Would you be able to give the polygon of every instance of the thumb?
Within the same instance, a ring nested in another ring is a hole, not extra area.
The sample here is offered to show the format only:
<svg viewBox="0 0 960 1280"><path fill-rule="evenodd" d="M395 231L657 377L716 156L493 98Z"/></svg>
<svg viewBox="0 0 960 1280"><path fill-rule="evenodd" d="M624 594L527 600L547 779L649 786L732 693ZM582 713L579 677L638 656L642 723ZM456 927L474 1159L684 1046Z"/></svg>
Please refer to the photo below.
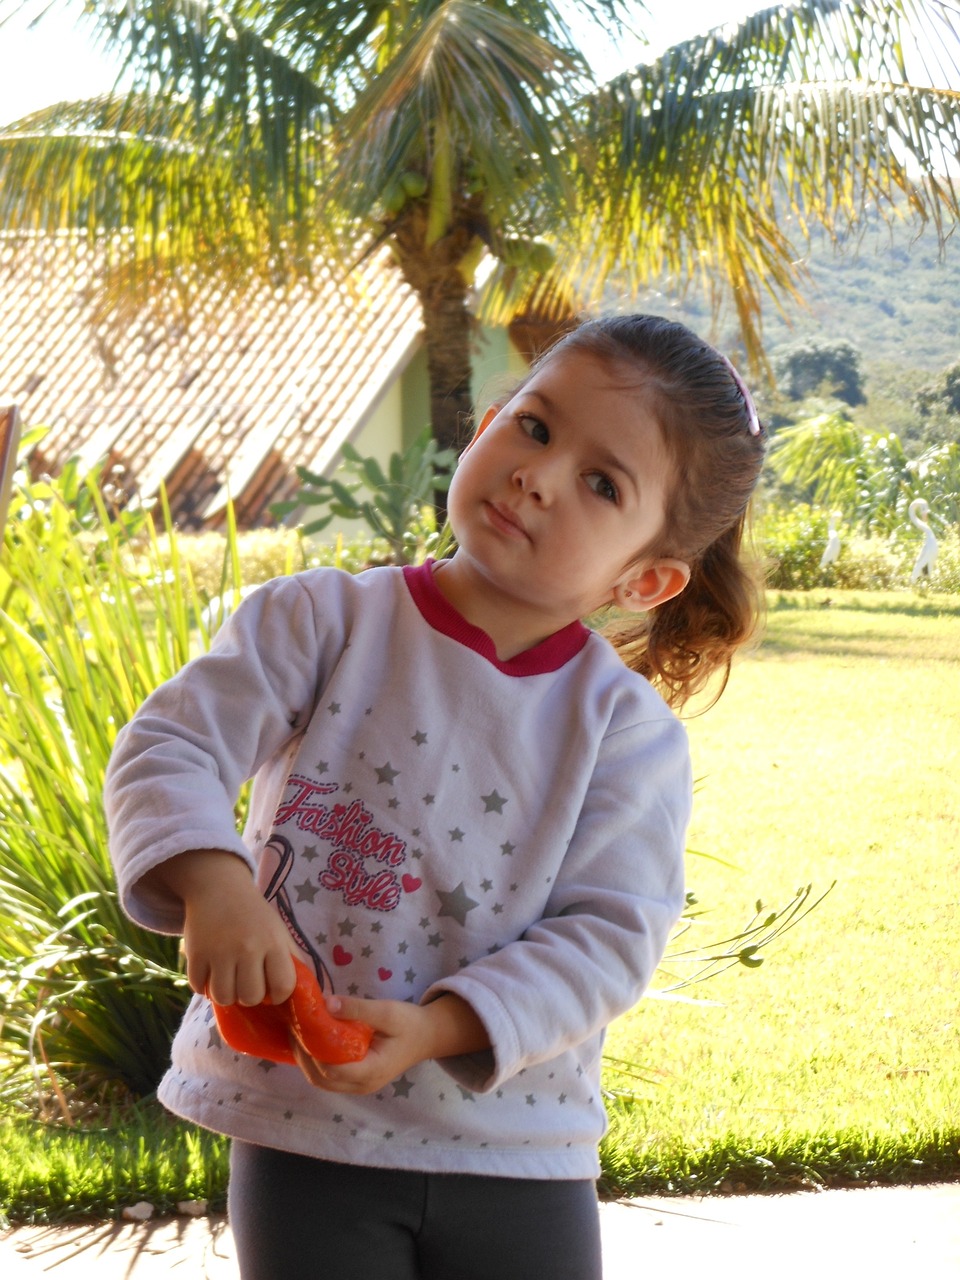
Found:
<svg viewBox="0 0 960 1280"><path fill-rule="evenodd" d="M334 1017L349 1021L362 1019L364 1007L373 1002L353 997L345 997L332 993L324 993L324 999L328 1012Z"/></svg>
<svg viewBox="0 0 960 1280"><path fill-rule="evenodd" d="M328 1010L332 1016L342 1020L363 1022L378 1031L387 1033L391 1032L395 1021L394 1010L397 1002L392 1001L330 995L325 997Z"/></svg>

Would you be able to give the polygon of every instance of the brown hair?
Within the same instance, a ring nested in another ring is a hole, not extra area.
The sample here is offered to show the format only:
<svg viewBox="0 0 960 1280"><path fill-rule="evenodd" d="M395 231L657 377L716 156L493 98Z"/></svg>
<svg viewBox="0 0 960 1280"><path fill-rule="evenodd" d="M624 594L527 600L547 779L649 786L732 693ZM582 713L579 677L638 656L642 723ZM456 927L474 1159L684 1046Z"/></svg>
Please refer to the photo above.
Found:
<svg viewBox="0 0 960 1280"><path fill-rule="evenodd" d="M621 369L630 368L657 421L672 465L673 481L667 496L665 524L654 545L643 548L643 556L678 558L691 566L691 580L680 594L637 619L612 624L606 631L626 664L652 681L671 705L679 708L718 674L722 678L714 702L725 689L734 652L755 634L762 612L762 577L756 564L745 563L741 551L749 520L750 500L763 464L765 432L750 433L752 408L729 364L719 352L682 324L650 315L619 315L587 321L561 339L536 361L534 370L564 351L587 352Z"/></svg>

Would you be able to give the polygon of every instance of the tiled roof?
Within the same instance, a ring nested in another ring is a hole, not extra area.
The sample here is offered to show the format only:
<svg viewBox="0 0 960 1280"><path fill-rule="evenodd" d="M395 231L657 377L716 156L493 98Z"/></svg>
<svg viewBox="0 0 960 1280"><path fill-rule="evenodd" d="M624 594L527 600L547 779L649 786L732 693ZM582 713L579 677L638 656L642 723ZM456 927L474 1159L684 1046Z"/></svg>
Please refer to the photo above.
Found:
<svg viewBox="0 0 960 1280"><path fill-rule="evenodd" d="M297 484L295 465L321 469L357 431L418 346L421 328L418 302L381 255L369 261L349 295L322 264L312 287L302 284L282 293L261 285L238 300L211 286L201 291L185 323L181 313L155 306L134 314L119 328L98 322L96 301L103 270L103 252L61 236L0 237L0 395L19 405L25 426L49 426L33 468L54 473L76 454L88 465L105 458L128 494L150 499L165 481L176 520L185 528L220 524L228 496L233 496L240 524L250 526L269 520L268 505L289 496Z"/></svg>

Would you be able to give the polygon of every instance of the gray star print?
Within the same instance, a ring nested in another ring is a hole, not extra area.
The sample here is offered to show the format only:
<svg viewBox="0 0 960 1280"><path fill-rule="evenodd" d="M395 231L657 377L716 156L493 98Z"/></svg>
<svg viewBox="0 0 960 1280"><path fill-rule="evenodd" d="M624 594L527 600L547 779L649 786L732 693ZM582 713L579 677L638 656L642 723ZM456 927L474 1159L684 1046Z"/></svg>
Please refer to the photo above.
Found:
<svg viewBox="0 0 960 1280"><path fill-rule="evenodd" d="M508 801L508 799L499 795L495 788L490 794L481 796L485 806L485 812L495 812L499 814L503 814L503 807Z"/></svg>
<svg viewBox="0 0 960 1280"><path fill-rule="evenodd" d="M418 730L411 738L411 739L416 745L421 746L427 743L427 733Z"/></svg>
<svg viewBox="0 0 960 1280"><path fill-rule="evenodd" d="M382 766L375 769L378 780L378 784L385 783L392 785L395 779L399 774L400 771L393 768L388 761Z"/></svg>
<svg viewBox="0 0 960 1280"><path fill-rule="evenodd" d="M462 842L464 837L464 832L459 827L449 830L449 834L451 842Z"/></svg>
<svg viewBox="0 0 960 1280"><path fill-rule="evenodd" d="M318 891L318 886L313 884L308 881L304 881L303 883L295 886L298 902L307 901L311 903L313 902Z"/></svg>
<svg viewBox="0 0 960 1280"><path fill-rule="evenodd" d="M416 1084L408 1078L406 1074L391 1083L395 1097L408 1097L412 1088Z"/></svg>
<svg viewBox="0 0 960 1280"><path fill-rule="evenodd" d="M328 705L327 709L331 715L336 715L341 713L341 705L339 702L333 701Z"/></svg>
<svg viewBox="0 0 960 1280"><path fill-rule="evenodd" d="M478 906L478 902L469 897L466 892L464 882L463 881L452 891L436 890L441 906L437 916L447 916L452 918L462 925L466 925L466 917L469 912Z"/></svg>

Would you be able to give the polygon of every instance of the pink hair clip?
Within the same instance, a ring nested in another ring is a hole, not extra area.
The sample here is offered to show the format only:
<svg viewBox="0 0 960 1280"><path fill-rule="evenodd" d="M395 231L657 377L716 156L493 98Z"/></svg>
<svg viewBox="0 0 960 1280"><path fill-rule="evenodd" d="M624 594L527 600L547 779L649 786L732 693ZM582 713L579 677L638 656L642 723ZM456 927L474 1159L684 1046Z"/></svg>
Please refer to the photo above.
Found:
<svg viewBox="0 0 960 1280"><path fill-rule="evenodd" d="M723 353L718 353L731 374L736 385L744 400L748 415L748 428L751 435L759 437L761 430L761 424L751 395L745 383L729 359Z"/></svg>

